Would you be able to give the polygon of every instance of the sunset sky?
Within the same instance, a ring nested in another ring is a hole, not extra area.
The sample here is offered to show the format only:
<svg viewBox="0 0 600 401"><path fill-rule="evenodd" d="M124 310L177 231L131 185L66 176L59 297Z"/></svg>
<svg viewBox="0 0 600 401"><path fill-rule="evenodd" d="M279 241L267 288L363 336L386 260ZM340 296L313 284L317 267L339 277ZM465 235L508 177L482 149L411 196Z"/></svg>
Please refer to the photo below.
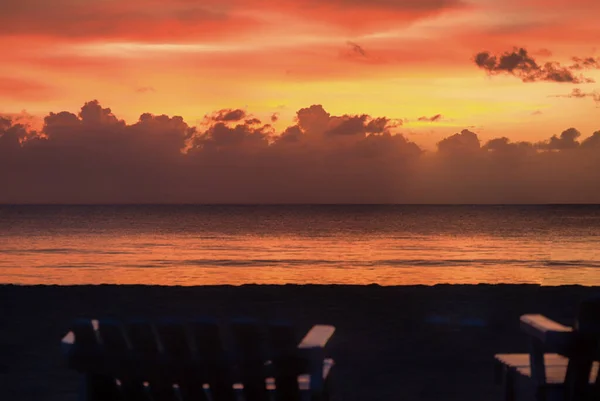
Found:
<svg viewBox="0 0 600 401"><path fill-rule="evenodd" d="M288 140L358 132L361 140L371 134L391 134L396 147L410 153L414 143L423 151L437 151L439 142L454 135L455 143L484 143L501 138L556 150L550 137L577 144L600 130L600 3L596 0L320 0L130 0L4 0L0 17L0 44L4 52L0 62L0 116L4 116L6 133L17 122L36 134L14 134L15 142L25 147L26 138L48 139L45 144L67 149L60 141L71 127L93 123L111 124L113 134L122 129L131 133L129 139L151 126L179 130L179 140L168 148L222 149L222 138L238 135L247 143L272 143L286 131ZM33 156L33 145L24 166L42 166L43 156ZM159 142L142 135L145 149L163 149ZM375 138L368 143L386 148L387 139ZM238 117L222 118L229 110ZM92 131L79 127L87 136Z"/></svg>
<svg viewBox="0 0 600 401"><path fill-rule="evenodd" d="M473 126L483 140L503 135L512 139L540 140L572 126L587 134L597 131L600 100L594 101L593 94L599 84L589 83L524 82L511 75L490 76L472 62L477 52L488 51L495 54L522 47L541 64L549 60L572 65L571 58L600 56L600 2L593 0L282 0L276 2L263 0L93 0L5 0L0 17L0 41L4 55L0 62L0 113L21 112L44 116L48 111L76 110L86 101L97 99L128 122L135 122L143 112L181 116L192 125L210 111L226 108L241 108L263 118L279 112L278 128L289 126L297 110L317 103L333 114L365 114L405 120L401 131L422 146L431 147L442 137ZM569 95L575 87L591 96L567 98L556 95ZM584 75L600 81L600 70L590 69ZM419 117L431 117L440 114L438 121L419 121Z"/></svg>

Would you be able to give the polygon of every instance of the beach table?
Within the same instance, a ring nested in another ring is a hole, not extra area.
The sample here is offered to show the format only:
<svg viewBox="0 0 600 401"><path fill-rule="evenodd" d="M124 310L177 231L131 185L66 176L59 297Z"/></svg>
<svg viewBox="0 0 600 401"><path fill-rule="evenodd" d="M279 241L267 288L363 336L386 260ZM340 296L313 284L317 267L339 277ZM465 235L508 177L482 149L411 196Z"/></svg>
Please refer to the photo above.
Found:
<svg viewBox="0 0 600 401"><path fill-rule="evenodd" d="M599 373L600 349L600 299L596 298L582 303L574 327L568 327L538 314L527 314L520 317L521 329L529 336L530 352L526 354L495 354L497 382L502 384L504 389L504 400L509 401L531 400L548 401L556 400L567 401L600 401L600 377Z"/></svg>
<svg viewBox="0 0 600 401"><path fill-rule="evenodd" d="M212 319L140 321L87 320L77 320L62 341L69 367L82 373L81 399L88 401L128 400L163 401L203 400L208 401L324 401L329 400L330 376L333 360L325 357L325 346L335 329L328 325L314 325L299 342L292 326L287 323L260 324L253 319L238 319L223 323Z"/></svg>

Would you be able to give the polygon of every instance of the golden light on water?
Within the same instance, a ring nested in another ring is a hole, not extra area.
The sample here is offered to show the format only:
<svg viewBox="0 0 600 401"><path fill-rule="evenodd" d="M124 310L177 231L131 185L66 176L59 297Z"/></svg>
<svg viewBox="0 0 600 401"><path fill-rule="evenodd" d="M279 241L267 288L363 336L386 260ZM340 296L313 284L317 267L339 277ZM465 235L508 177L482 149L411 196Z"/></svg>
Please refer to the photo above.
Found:
<svg viewBox="0 0 600 401"><path fill-rule="evenodd" d="M531 245L519 244L520 239L479 236L467 238L436 235L429 236L356 238L343 241L333 237L267 236L256 235L223 237L180 235L154 235L141 234L118 236L108 235L24 238L22 242L4 251L4 257L0 263L0 282L19 284L120 284L191 285L292 284L371 284L387 285L507 283L531 283L543 285L558 285L573 284L600 285L600 277L592 266L568 266L571 259L589 254L593 243L576 241L559 246L550 242Z"/></svg>
<svg viewBox="0 0 600 401"><path fill-rule="evenodd" d="M363 269L359 272L353 269L333 268L324 269L307 266L301 268L287 269L264 267L243 268L233 272L225 268L193 268L188 271L183 271L179 268L144 269L136 268L122 268L117 271L92 268L70 269L68 273L58 268L22 268L18 275L12 275L15 284L30 285L40 284L40 276L44 277L44 284L72 285L89 284L128 284L193 286L202 285L284 284L337 284L360 285L377 284L386 286L391 285L477 284L481 283L496 284L504 283L513 284L564 285L577 285L583 282L591 286L599 286L600 282L593 268L580 270L575 274L568 273L557 277L555 269L545 268L532 269L531 273L525 274L521 271L474 268L470 267L458 269L452 268L383 268ZM6 271L2 271L0 277L6 276Z"/></svg>

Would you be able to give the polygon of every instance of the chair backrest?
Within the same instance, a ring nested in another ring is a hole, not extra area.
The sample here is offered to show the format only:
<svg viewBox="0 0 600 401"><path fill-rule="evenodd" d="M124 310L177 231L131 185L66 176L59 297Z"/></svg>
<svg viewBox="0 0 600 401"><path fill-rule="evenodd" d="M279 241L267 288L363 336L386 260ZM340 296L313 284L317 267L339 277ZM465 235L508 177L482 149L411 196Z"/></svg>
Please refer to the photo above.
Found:
<svg viewBox="0 0 600 401"><path fill-rule="evenodd" d="M600 361L600 296L596 296L585 300L580 304L574 327L576 332L576 341L569 353L569 361L565 380L566 390L566 395L565 399L574 401L583 400L600 400L600 372L590 387L589 383L594 361Z"/></svg>
<svg viewBox="0 0 600 401"><path fill-rule="evenodd" d="M575 325L575 329L582 333L600 337L600 295L592 297L585 300L580 304L577 315Z"/></svg>
<svg viewBox="0 0 600 401"><path fill-rule="evenodd" d="M71 329L75 339L71 345L65 344L70 366L86 375L86 399L91 401L126 400L180 401L193 400L221 401L298 400L300 396L298 376L309 373L309 362L302 350L297 348L298 340L291 324L275 323L260 326L256 320L232 320L228 325L209 319L190 320L131 321L123 323L111 320L78 320Z"/></svg>

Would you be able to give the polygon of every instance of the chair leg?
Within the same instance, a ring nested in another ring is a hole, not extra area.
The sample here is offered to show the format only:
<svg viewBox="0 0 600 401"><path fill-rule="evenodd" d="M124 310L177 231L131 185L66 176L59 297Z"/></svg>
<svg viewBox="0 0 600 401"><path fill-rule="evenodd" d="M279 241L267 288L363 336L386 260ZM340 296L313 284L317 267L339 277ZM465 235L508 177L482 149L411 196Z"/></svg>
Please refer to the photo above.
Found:
<svg viewBox="0 0 600 401"><path fill-rule="evenodd" d="M544 355L544 349L542 341L536 338L531 338L530 343L530 359L531 377L535 391L535 397L536 401L546 401L546 371Z"/></svg>
<svg viewBox="0 0 600 401"><path fill-rule="evenodd" d="M515 401L516 399L515 384L515 373L507 369L504 374L505 386L504 401Z"/></svg>
<svg viewBox="0 0 600 401"><path fill-rule="evenodd" d="M535 397L536 401L546 401L547 399L547 393L545 388L543 387L537 387L536 385L535 392Z"/></svg>
<svg viewBox="0 0 600 401"><path fill-rule="evenodd" d="M80 375L78 398L77 396L78 401L90 401L90 397L88 393L89 388L88 385L88 376L86 375Z"/></svg>
<svg viewBox="0 0 600 401"><path fill-rule="evenodd" d="M587 397L589 384L589 379L593 360L585 358L570 358L565 379L565 401L585 401Z"/></svg>

